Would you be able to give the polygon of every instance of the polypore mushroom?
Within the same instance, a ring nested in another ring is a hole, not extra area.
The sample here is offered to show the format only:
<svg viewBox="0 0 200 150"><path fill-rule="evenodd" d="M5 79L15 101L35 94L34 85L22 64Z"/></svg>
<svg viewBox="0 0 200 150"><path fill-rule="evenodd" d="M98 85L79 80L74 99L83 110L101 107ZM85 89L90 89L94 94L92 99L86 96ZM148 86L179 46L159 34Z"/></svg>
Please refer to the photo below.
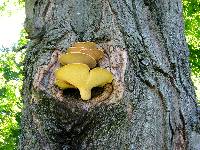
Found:
<svg viewBox="0 0 200 150"><path fill-rule="evenodd" d="M79 89L81 97L84 100L89 100L91 97L91 90L93 87L102 86L106 84L107 83L111 83L113 79L113 74L106 70L107 69L99 68L100 67L90 70L90 69L87 65L83 64L68 64L56 70L55 75L56 79L61 81L65 81L77 88Z"/></svg>
<svg viewBox="0 0 200 150"><path fill-rule="evenodd" d="M60 63L64 65L69 64L76 63L80 63L87 64L90 68L94 68L96 65L96 60L92 57L87 54L79 52L72 52L70 53L62 54L60 58L59 59Z"/></svg>
<svg viewBox="0 0 200 150"><path fill-rule="evenodd" d="M63 89L72 88L77 88L75 87L69 83L68 82L56 79L55 82L55 83L59 88Z"/></svg>
<svg viewBox="0 0 200 150"><path fill-rule="evenodd" d="M77 42L72 46L75 47L79 47L83 48L92 49L96 48L96 43L87 41L88 42Z"/></svg>
<svg viewBox="0 0 200 150"><path fill-rule="evenodd" d="M102 58L104 54L102 50L95 48L90 48L90 49L86 47L71 47L67 49L68 53L79 52L86 54L87 54L92 57L96 60L98 60Z"/></svg>
<svg viewBox="0 0 200 150"><path fill-rule="evenodd" d="M90 55L94 58L96 59L94 60L98 60L103 57L104 54L102 49L98 49L96 43L87 41L88 42L78 42L73 45L73 47L75 47L78 49L68 49L68 51L76 51L78 50L82 52Z"/></svg>

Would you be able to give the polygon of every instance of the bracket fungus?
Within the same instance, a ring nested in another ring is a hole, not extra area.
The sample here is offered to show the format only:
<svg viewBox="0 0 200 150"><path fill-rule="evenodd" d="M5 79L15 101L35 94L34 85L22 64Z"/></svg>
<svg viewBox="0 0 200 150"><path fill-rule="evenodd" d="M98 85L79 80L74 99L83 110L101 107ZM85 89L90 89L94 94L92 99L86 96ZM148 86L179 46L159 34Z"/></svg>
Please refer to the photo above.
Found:
<svg viewBox="0 0 200 150"><path fill-rule="evenodd" d="M55 82L56 85L62 89L72 88L76 88L76 87L65 81L56 79Z"/></svg>
<svg viewBox="0 0 200 150"><path fill-rule="evenodd" d="M89 49L85 47L72 47L68 48L68 51L69 53L78 52L86 54L92 57L96 60L98 60L102 58L104 54L102 50L96 48L90 49Z"/></svg>
<svg viewBox="0 0 200 150"><path fill-rule="evenodd" d="M70 64L75 63L80 63L87 64L90 68L94 68L96 65L96 60L92 57L87 54L79 52L70 52L72 53L68 53L61 55L61 56L59 60L62 65Z"/></svg>
<svg viewBox="0 0 200 150"><path fill-rule="evenodd" d="M62 67L55 72L55 76L58 80L67 82L76 87L79 89L81 97L84 100L89 100L91 97L91 89L94 87L100 86L104 86L107 83L111 83L113 78L112 74L108 71L105 69L98 67L91 70L90 69L86 64L70 64Z"/></svg>
<svg viewBox="0 0 200 150"><path fill-rule="evenodd" d="M73 47L69 47L66 54L61 55L60 60L59 58L60 63L64 65L74 63L80 63L87 64L90 68L94 68L96 66L96 62L103 57L104 53L103 53L102 49L98 49L95 43L93 42L76 42Z"/></svg>
<svg viewBox="0 0 200 150"><path fill-rule="evenodd" d="M88 42L77 42L72 45L75 47L80 47L89 49L96 48L96 43L87 41Z"/></svg>
<svg viewBox="0 0 200 150"><path fill-rule="evenodd" d="M113 77L112 73L105 69L99 67L94 68L96 65L96 62L103 57L103 51L97 48L96 44L92 42L78 42L68 49L68 53L61 55L60 60L59 58L60 63L65 65L55 71L55 84L62 89L73 88L78 88L80 92L81 97L83 100L87 100L91 99L91 89L94 87L101 87L108 83L112 83ZM93 68L95 69L90 70L90 68Z"/></svg>

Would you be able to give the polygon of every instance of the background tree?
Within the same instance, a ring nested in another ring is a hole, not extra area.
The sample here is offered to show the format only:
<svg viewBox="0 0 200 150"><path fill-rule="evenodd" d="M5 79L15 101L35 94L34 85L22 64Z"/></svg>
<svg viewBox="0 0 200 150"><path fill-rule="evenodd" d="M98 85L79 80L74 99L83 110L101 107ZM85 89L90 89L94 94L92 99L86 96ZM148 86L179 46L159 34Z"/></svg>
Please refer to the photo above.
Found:
<svg viewBox="0 0 200 150"><path fill-rule="evenodd" d="M3 150L7 150L16 149L14 148L18 146L17 145L19 139L20 127L19 128L21 112L22 105L21 100L20 91L22 84L22 77L21 72L22 70L20 62L21 53L12 52L8 52L6 49L3 53L1 50L0 57L0 109L0 149Z"/></svg>
<svg viewBox="0 0 200 150"><path fill-rule="evenodd" d="M199 30L200 22L200 17L199 13L200 9L200 1L197 0L191 1L184 0L183 2L184 10L185 29L185 32L188 44L190 51L190 59L192 70L192 71L196 76L200 76L200 65L199 61L200 55L200 28ZM195 6L197 7L192 7Z"/></svg>
<svg viewBox="0 0 200 150"><path fill-rule="evenodd" d="M188 45L188 47L190 51L190 62L192 70L192 79L194 83L196 89L197 99L198 97L198 102L200 105L200 62L200 27L199 29L200 23L200 13L199 15L200 7L200 1L196 0L192 1L187 0L183 0L184 11L185 29L185 33Z"/></svg>
<svg viewBox="0 0 200 150"><path fill-rule="evenodd" d="M20 132L20 121L22 105L22 100L20 92L22 87L22 83L23 77L22 73L23 67L23 61L25 49L25 45L27 44L27 39L25 38L26 34L25 30L22 29L20 33L20 39L14 44L9 47L6 47L7 43L2 43L6 40L6 35L2 34L2 32L0 36L4 36L4 40L0 42L0 145L0 150L13 150L18 149ZM0 0L0 15L1 25L5 23L3 18L9 17L6 20L10 19L24 9L24 2L20 0ZM14 41L12 36L8 43L12 43L10 41ZM13 27L16 31L16 24L14 24ZM7 31L4 27L3 30Z"/></svg>
<svg viewBox="0 0 200 150"><path fill-rule="evenodd" d="M20 127L21 110L22 108L21 96L20 92L22 88L22 81L23 77L22 73L23 67L23 61L25 49L25 44L26 46L27 41L25 38L26 34L24 30L22 30L21 33L20 40L19 40L17 45L11 49L7 48L4 48L0 49L0 150L12 150L17 149L19 143Z"/></svg>

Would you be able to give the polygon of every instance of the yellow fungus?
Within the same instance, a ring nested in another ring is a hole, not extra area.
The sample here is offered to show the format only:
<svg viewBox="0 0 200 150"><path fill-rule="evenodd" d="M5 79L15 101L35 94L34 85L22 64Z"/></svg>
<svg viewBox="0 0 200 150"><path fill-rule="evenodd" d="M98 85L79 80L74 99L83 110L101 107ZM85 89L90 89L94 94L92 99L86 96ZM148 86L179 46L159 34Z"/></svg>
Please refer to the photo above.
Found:
<svg viewBox="0 0 200 150"><path fill-rule="evenodd" d="M105 69L101 68L95 68L91 70L90 69L86 64L68 64L56 70L55 74L56 80L63 81L64 81L78 88L80 92L81 98L84 100L89 100L91 97L91 90L93 87L102 86L106 84L107 83L111 83L113 79L113 77L112 73L111 73Z"/></svg>

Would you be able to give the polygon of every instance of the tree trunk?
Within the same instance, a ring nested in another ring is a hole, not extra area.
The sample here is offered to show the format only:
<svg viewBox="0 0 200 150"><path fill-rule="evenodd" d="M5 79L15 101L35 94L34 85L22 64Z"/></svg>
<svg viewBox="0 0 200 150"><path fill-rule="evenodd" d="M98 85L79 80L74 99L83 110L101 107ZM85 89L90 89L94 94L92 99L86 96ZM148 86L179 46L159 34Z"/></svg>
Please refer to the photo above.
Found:
<svg viewBox="0 0 200 150"><path fill-rule="evenodd" d="M25 77L24 81L23 92L24 107L22 121L22 131L20 149L31 150L48 149L52 150L65 149L130 149L134 150L147 149L169 150L200 149L200 126L194 89L190 77L190 72L188 60L188 50L183 31L182 8L181 0L73 0L26 0L26 16L25 27L28 33L30 40L29 46L25 58L24 73ZM77 41L93 41L103 48L105 52L104 58L98 64L98 65L111 71L114 75L114 80L112 84L106 85L103 89L97 88L92 91L92 99L88 101L81 100L78 90L67 90L63 91L54 85L54 72L59 66L58 58L61 53L65 53L67 48Z"/></svg>

